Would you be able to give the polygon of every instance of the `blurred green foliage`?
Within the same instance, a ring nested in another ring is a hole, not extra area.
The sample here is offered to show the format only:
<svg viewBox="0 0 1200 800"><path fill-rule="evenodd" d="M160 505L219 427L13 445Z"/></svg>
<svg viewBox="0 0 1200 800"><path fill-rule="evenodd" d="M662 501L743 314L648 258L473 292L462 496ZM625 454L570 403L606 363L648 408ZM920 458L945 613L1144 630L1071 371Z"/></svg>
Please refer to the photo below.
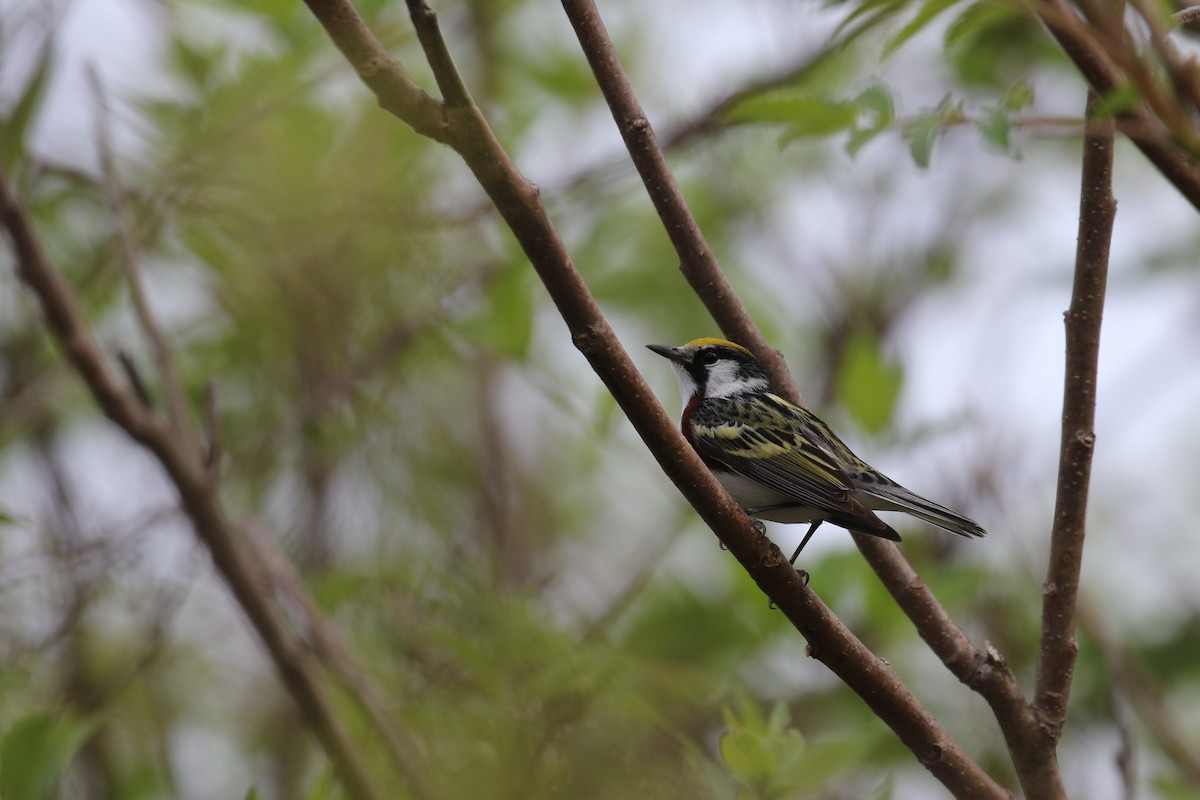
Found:
<svg viewBox="0 0 1200 800"><path fill-rule="evenodd" d="M373 679L386 689L389 715L416 742L435 797L883 798L936 789L907 752L860 701L804 655L800 637L692 517L677 536L678 501L601 386L576 357L523 256L452 153L415 135L377 108L299 2L173 3L162 27L161 75L171 90L123 97L116 118L141 138L119 161L146 281L199 414L207 383L216 387L223 446L222 491L231 516L283 543ZM0 793L7 800L50 797L343 797L327 763L302 733L295 713L161 491L126 443L116 442L46 337L4 254L0 324L0 448L56 499L48 505L1 502ZM775 292L756 263L773 203L790 187L824 176L836 151L859 157L870 142L929 167L946 130L969 122L1000 150L1015 152L1015 117L1032 102L1031 73L1060 64L1040 27L1010 3L846 2L845 46L794 80L749 93L711 119L705 137L671 153L693 210L762 324L790 353L813 341L802 372L829 378L815 396L845 411L852 434L905 444L893 429L906 372L888 346L897 324L922 295L959 275L950 229L910 258L830 266L834 277L808 275ZM674 343L716 331L677 273L675 253L630 170L580 158L542 182L545 200L602 307L630 335ZM129 354L156 393L150 349L130 324L129 298L104 182L60 155L37 152L33 135L56 58L47 46L0 119L0 161L29 200L50 253L77 290L104 346ZM439 4L451 47L503 140L541 169L547 122L605 115L583 59L557 28L535 24L545 9L517 0ZM856 552L808 552L814 586L865 642L890 661L987 768L1012 784L1002 740L974 700L935 662ZM905 529L905 553L975 639L995 641L1024 681L1032 675L1039 593L1025 572L960 560L957 543ZM905 107L881 70L881 56L918 46L938 24L945 27L931 58L947 69L945 100L930 109ZM1193 625L1131 646L1170 683L1194 686L1194 649ZM1087 648L1080 663L1079 713L1098 732L1112 731L1107 659ZM400 5L378 1L355 4L419 80L426 73ZM390 775L383 751L347 699L342 710L374 772ZM206 24L254 31L256 46L238 49L192 23L202 12ZM1186 781L1166 765L1152 776L1164 796L1185 796ZM548 161L576 156L569 126ZM627 59L637 69L664 68L642 52Z"/></svg>

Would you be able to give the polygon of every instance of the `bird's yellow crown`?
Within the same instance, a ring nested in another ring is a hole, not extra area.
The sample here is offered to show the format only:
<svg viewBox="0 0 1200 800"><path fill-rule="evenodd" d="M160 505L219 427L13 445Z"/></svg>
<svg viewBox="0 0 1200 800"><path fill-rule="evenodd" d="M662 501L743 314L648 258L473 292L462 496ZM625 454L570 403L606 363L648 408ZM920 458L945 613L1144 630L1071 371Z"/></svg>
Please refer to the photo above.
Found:
<svg viewBox="0 0 1200 800"><path fill-rule="evenodd" d="M710 337L705 337L692 340L687 343L684 347L695 348L710 345L715 345L729 347L753 356L748 349L736 343L726 340Z"/></svg>

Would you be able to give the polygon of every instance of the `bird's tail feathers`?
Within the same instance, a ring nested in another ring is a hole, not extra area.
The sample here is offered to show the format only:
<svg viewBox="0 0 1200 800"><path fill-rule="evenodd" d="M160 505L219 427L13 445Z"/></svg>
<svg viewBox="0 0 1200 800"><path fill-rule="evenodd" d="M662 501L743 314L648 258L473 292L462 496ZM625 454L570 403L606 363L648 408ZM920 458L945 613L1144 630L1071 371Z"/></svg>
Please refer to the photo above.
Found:
<svg viewBox="0 0 1200 800"><path fill-rule="evenodd" d="M949 532L966 537L975 538L982 537L987 533L983 528L972 520L947 508L920 496L901 486L883 484L878 486L864 487L860 486L860 492L866 496L863 500L867 506L876 510L887 510L902 511Z"/></svg>

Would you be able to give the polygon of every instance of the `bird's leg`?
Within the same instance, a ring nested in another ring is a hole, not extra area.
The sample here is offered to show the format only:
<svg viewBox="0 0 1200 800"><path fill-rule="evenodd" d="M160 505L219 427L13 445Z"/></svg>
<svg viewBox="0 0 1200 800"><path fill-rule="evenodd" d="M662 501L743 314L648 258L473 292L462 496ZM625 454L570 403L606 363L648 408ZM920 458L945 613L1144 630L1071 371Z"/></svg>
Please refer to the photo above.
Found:
<svg viewBox="0 0 1200 800"><path fill-rule="evenodd" d="M765 524L761 520L751 517L750 520L754 526L760 538L765 537L766 535L766 531Z"/></svg>
<svg viewBox="0 0 1200 800"><path fill-rule="evenodd" d="M813 522L789 561L789 564L793 566L799 555L812 536L824 520L817 520ZM804 576L807 584L807 573L800 571Z"/></svg>

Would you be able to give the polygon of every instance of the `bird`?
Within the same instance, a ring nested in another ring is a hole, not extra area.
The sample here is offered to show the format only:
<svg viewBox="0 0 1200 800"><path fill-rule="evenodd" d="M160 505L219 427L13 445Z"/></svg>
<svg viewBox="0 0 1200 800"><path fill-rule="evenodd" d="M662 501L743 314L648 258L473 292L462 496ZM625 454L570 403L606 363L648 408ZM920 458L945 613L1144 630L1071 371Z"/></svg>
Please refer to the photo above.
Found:
<svg viewBox="0 0 1200 800"><path fill-rule="evenodd" d="M855 455L817 415L779 396L757 358L744 346L719 338L698 338L680 346L646 345L652 351L670 361L678 380L683 406L680 425L684 437L725 489L764 533L760 520L811 525L789 561L792 566L822 522L893 541L901 541L898 533L873 512L898 510L959 536L978 538L987 532L976 522L905 488Z"/></svg>

